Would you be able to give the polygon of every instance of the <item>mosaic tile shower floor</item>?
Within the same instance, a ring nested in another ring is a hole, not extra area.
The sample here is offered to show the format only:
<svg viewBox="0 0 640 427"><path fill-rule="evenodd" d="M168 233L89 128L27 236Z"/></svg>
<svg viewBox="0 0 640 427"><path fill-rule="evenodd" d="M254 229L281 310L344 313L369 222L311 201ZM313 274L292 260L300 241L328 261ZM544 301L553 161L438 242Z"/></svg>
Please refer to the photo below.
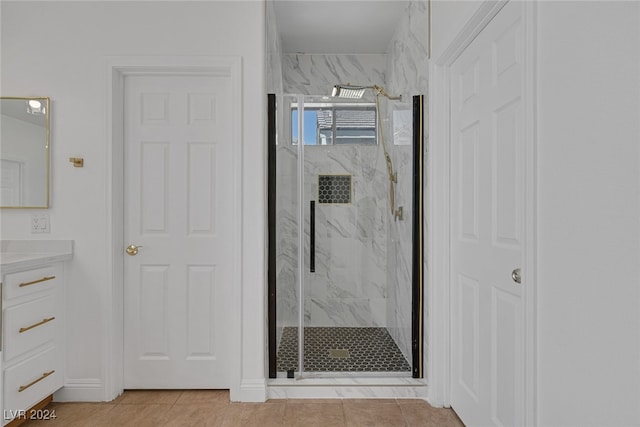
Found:
<svg viewBox="0 0 640 427"><path fill-rule="evenodd" d="M304 331L305 349L304 369L308 372L411 372L411 367L385 328L365 327L305 327ZM291 369L298 371L298 327L284 327L282 336L277 353L277 368L280 373ZM348 357L346 352L337 350L348 350Z"/></svg>

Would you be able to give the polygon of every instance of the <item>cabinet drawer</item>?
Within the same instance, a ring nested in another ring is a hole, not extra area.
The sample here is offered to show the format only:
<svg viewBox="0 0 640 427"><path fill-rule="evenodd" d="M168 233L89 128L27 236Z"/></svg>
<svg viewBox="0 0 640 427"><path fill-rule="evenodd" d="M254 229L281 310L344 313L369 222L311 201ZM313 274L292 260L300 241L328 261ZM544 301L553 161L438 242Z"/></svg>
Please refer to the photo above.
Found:
<svg viewBox="0 0 640 427"><path fill-rule="evenodd" d="M3 357L5 361L9 361L15 357L55 339L59 320L56 317L55 301L53 293L49 293L43 297L36 300L14 306L4 310L3 353Z"/></svg>
<svg viewBox="0 0 640 427"><path fill-rule="evenodd" d="M50 265L25 271L6 274L4 277L4 287L3 291L5 300L31 294L41 291L52 289L58 281L59 271L54 265Z"/></svg>
<svg viewBox="0 0 640 427"><path fill-rule="evenodd" d="M4 371L4 414L17 413L16 411L28 409L61 387L62 381L61 373L56 365L56 348L51 348L18 364L9 368Z"/></svg>

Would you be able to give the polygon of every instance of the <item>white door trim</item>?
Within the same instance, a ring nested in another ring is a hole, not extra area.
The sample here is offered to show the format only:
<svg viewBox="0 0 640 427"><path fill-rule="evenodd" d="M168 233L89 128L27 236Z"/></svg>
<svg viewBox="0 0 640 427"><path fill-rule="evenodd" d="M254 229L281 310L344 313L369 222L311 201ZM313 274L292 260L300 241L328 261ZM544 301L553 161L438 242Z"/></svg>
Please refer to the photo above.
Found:
<svg viewBox="0 0 640 427"><path fill-rule="evenodd" d="M450 342L450 185L450 69L455 60L509 0L485 0L476 12L439 58L432 59L430 66L430 118L429 122L430 136L428 161L427 166L428 217L430 235L428 252L431 256L429 274L428 308L430 321L428 325L429 346L428 369L430 381L429 401L435 405L450 406L451 359ZM525 426L536 426L537 398L536 374L537 370L536 303L537 194L536 89L536 2L522 2L524 23L525 55L524 105L525 109L525 168L524 223L526 240L524 248L523 283L524 288L525 362L525 393L524 412Z"/></svg>
<svg viewBox="0 0 640 427"><path fill-rule="evenodd" d="M124 380L123 328L124 322L123 297L124 275L124 118L123 112L124 98L124 78L129 75L179 74L186 75L230 75L232 99L231 105L233 152L231 161L233 173L228 179L235 199L226 211L233 218L241 218L242 160L241 58L237 56L126 56L107 58L107 95L106 128L108 144L105 155L107 179L107 204L110 208L106 213L107 218L106 240L110 249L106 258L109 274L106 282L112 284L102 297L105 329L103 375L103 400L110 401L122 393ZM239 394L241 383L241 359L242 307L241 224L239 220L233 224L233 238L228 247L232 254L231 277L235 277L231 305L237 309L233 310L228 325L232 354L237 355L231 358L231 399Z"/></svg>

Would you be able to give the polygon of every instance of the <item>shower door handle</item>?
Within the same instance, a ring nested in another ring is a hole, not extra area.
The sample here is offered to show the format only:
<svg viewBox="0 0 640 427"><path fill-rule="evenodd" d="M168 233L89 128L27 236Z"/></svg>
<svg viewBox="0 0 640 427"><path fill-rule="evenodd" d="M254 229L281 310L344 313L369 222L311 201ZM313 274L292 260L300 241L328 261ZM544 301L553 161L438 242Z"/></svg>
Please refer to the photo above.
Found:
<svg viewBox="0 0 640 427"><path fill-rule="evenodd" d="M315 201L310 201L310 271L311 273L315 272Z"/></svg>

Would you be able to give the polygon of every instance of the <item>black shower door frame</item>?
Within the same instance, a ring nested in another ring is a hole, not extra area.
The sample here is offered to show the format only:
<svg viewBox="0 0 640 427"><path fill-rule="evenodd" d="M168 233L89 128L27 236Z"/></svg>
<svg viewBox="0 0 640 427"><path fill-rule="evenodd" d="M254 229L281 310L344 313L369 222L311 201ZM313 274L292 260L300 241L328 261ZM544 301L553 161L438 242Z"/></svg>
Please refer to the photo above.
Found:
<svg viewBox="0 0 640 427"><path fill-rule="evenodd" d="M424 342L424 147L424 95L417 95L412 98L413 122L413 171L412 175L413 201L413 211L412 284L412 378L424 378L423 360ZM277 103L275 94L267 94L267 134L268 190L267 203L268 225L268 330L268 364L269 378L277 378L276 299L277 295L276 280L276 148L277 123L276 119Z"/></svg>

